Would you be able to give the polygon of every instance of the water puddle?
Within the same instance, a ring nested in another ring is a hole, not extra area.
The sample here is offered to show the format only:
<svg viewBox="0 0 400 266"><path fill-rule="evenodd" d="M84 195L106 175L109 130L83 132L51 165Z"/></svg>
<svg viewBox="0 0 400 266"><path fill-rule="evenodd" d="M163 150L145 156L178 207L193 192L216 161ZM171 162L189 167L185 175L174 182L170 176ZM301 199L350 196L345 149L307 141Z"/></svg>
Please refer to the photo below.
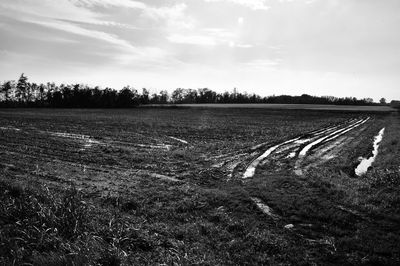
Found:
<svg viewBox="0 0 400 266"><path fill-rule="evenodd" d="M296 156L296 152L292 152L285 157L287 159L294 158Z"/></svg>
<svg viewBox="0 0 400 266"><path fill-rule="evenodd" d="M176 178L160 174L155 173L151 173L153 174L150 174L150 176L156 178L168 181L175 182L182 182L182 181Z"/></svg>
<svg viewBox="0 0 400 266"><path fill-rule="evenodd" d="M275 215L270 207L262 202L259 198L251 197L251 199L263 213L273 218L273 219L277 219L278 217L279 216Z"/></svg>
<svg viewBox="0 0 400 266"><path fill-rule="evenodd" d="M84 142L83 143L83 148L79 149L82 151L86 149L86 148L90 148L94 145L98 145L103 144L99 141L94 139L87 135L80 134L76 134L63 132L48 132L50 135L58 137L71 139Z"/></svg>
<svg viewBox="0 0 400 266"><path fill-rule="evenodd" d="M173 147L172 145L164 144L153 144L155 145L147 144L132 144L132 146L136 146L141 148L156 149L162 149L169 150Z"/></svg>
<svg viewBox="0 0 400 266"><path fill-rule="evenodd" d="M10 126L5 126L7 127L0 127L0 130L8 130L17 131L21 131L21 129Z"/></svg>
<svg viewBox="0 0 400 266"><path fill-rule="evenodd" d="M185 140L170 136L168 137L179 142L186 144L187 144L189 143Z"/></svg>
<svg viewBox="0 0 400 266"><path fill-rule="evenodd" d="M377 136L375 136L373 146L374 148L372 152L373 155L371 157L367 158L362 158L361 162L360 163L355 170L355 174L358 176L360 176L366 173L368 169L372 164L375 160L377 155L378 155L378 150L380 143L382 140L385 129L386 128L382 128L379 132Z"/></svg>

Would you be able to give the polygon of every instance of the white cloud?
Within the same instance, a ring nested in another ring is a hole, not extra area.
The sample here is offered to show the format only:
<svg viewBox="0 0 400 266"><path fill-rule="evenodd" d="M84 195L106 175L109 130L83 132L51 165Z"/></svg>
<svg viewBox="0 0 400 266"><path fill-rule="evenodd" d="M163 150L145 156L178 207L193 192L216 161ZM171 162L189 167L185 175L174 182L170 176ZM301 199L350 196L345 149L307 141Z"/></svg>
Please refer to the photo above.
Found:
<svg viewBox="0 0 400 266"><path fill-rule="evenodd" d="M189 34L187 31L183 33L174 32L168 35L167 40L173 43L186 44L206 46L214 46L218 45L242 48L249 48L254 46L249 44L235 43L238 38L237 32L226 29L220 28L203 28L205 29L200 29L196 31L191 31Z"/></svg>
<svg viewBox="0 0 400 266"><path fill-rule="evenodd" d="M278 66L280 64L280 60L278 59L274 60L268 59L257 59L243 64L247 67L248 67L256 69L260 69L271 68Z"/></svg>
<svg viewBox="0 0 400 266"><path fill-rule="evenodd" d="M214 46L218 43L217 42L214 37L203 35L185 35L177 34L173 34L167 37L167 38L170 42L174 43L185 44L199 45L206 46Z"/></svg>
<svg viewBox="0 0 400 266"><path fill-rule="evenodd" d="M190 29L194 29L194 22L192 18L185 15L185 12L187 8L187 4L182 3L171 6L153 7L148 7L143 11L143 15L154 20L158 21L163 22L162 24L168 27L173 30Z"/></svg>
<svg viewBox="0 0 400 266"><path fill-rule="evenodd" d="M236 4L241 5L254 10L268 10L269 8L270 7L266 5L266 1L264 0L204 0L207 2L224 2Z"/></svg>
<svg viewBox="0 0 400 266"><path fill-rule="evenodd" d="M202 29L202 30L205 34L210 35L214 37L222 40L226 40L235 38L236 34L226 29L220 28L204 28L206 29Z"/></svg>
<svg viewBox="0 0 400 266"><path fill-rule="evenodd" d="M0 15L6 16L15 20L35 25L60 31L60 33L50 35L44 39L49 40L56 41L62 45L62 43L80 43L85 49L90 47L92 55L106 56L119 64L125 65L134 62L152 62L157 61L161 64L166 57L171 61L168 51L162 49L157 47L147 46L134 46L130 41L112 33L113 31L108 27L130 28L136 28L126 24L104 20L103 14L95 12L83 6L83 4L87 5L101 3L105 4L112 1L104 1L90 0L74 1L63 0L57 1L43 0L39 3L33 0L19 0L11 2L4 2L0 3ZM64 32L83 37L79 39L64 34ZM94 29L84 24L89 24L96 25L96 29ZM116 3L129 2L133 1L116 1ZM91 41L87 39L92 39L97 41Z"/></svg>
<svg viewBox="0 0 400 266"><path fill-rule="evenodd" d="M184 3L179 3L174 5L168 6L163 6L157 7L148 5L142 2L129 0L68 0L76 6L93 8L94 7L101 7L106 8L113 7L126 8L137 9L141 11L143 15L154 20L164 20L170 25L176 26L180 28L191 28L192 26L191 22L188 19L184 17L184 12L188 6Z"/></svg>
<svg viewBox="0 0 400 266"><path fill-rule="evenodd" d="M235 44L235 47L242 48L252 48L255 46L251 44Z"/></svg>
<svg viewBox="0 0 400 266"><path fill-rule="evenodd" d="M146 9L147 6L143 3L138 1L126 0L68 0L76 5L78 5L91 7L95 6L110 7L112 6L117 7L136 8L141 9Z"/></svg>
<svg viewBox="0 0 400 266"><path fill-rule="evenodd" d="M10 4L0 4L1 5L9 10L1 14L7 15L17 20L63 31L104 41L117 46L126 48L131 46L127 41L120 39L115 35L100 31L90 30L71 22L72 21L101 25L118 25L118 23L112 22L102 21L98 15L88 10L77 7L69 3L69 1L58 1L56 4L54 1L44 0L39 4L35 4L30 0L24 1L25 8L21 10L21 1L17 1Z"/></svg>
<svg viewBox="0 0 400 266"><path fill-rule="evenodd" d="M104 41L121 47L130 49L133 48L131 44L124 40L120 39L116 36L112 34L106 33L101 31L89 30L79 26L61 21L51 20L25 20L28 22L55 29L75 34Z"/></svg>

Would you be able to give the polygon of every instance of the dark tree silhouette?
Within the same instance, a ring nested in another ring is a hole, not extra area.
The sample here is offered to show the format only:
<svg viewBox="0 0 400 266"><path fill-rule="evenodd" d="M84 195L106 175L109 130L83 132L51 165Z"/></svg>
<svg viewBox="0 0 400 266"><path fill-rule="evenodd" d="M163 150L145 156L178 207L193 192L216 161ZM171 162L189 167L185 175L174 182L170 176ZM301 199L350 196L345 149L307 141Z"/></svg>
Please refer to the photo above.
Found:
<svg viewBox="0 0 400 266"><path fill-rule="evenodd" d="M22 73L18 81L16 89L16 98L21 102L26 102L27 100L27 96L29 88L29 85L27 81L29 79L23 74L25 73Z"/></svg>
<svg viewBox="0 0 400 266"><path fill-rule="evenodd" d="M29 83L27 77L22 73L17 83L14 81L5 81L0 87L0 107L42 107L77 108L129 108L149 104L164 104L171 103L175 104L218 103L255 103L288 104L324 104L347 105L378 105L370 98L365 98L360 100L354 97L339 98L331 96L326 96L318 97L305 94L298 96L283 95L277 96L260 97L259 95L239 92L236 88L231 92L218 93L207 88L193 89L176 88L171 95L165 90L152 94L144 87L140 93L131 86L126 86L119 91L111 88L102 89L98 86L92 87L80 84L62 84L58 86L54 83L49 82L44 84ZM382 98L379 104L386 104L386 100Z"/></svg>
<svg viewBox="0 0 400 266"><path fill-rule="evenodd" d="M4 97L4 101L7 102L11 100L10 95L14 89L14 86L13 81L6 81L1 87L1 92L3 93Z"/></svg>

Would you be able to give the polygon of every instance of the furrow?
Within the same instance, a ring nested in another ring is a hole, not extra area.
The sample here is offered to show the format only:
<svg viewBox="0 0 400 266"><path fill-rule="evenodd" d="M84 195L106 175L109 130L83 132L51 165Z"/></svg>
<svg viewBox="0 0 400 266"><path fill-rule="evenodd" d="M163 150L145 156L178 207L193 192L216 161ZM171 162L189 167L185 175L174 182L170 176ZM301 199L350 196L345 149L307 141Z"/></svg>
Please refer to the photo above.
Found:
<svg viewBox="0 0 400 266"><path fill-rule="evenodd" d="M258 157L250 163L251 164L247 167L245 172L242 177L244 179L249 178L254 176L255 172L256 169L259 164L273 152L278 148L282 146L283 145L293 142L301 138L299 136L298 138L292 139L281 143L271 147L260 156Z"/></svg>
<svg viewBox="0 0 400 266"><path fill-rule="evenodd" d="M310 149L311 149L316 145L324 141L329 139L331 140L337 137L346 133L351 130L368 121L369 119L369 117L363 120L362 119L349 125L344 128L342 128L322 137L307 145L300 151L299 156L300 157L304 157Z"/></svg>

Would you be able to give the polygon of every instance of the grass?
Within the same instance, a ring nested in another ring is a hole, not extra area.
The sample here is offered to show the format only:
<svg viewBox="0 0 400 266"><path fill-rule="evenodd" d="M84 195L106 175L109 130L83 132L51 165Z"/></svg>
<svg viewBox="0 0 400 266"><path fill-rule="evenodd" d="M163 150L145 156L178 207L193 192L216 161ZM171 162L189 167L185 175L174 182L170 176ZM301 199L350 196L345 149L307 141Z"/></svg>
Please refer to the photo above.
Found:
<svg viewBox="0 0 400 266"><path fill-rule="evenodd" d="M79 192L72 188L66 191L61 195L54 196L46 187L40 189L40 191L31 191L28 189L2 181L0 184L1 197L0 202L0 210L2 219L1 223L0 235L2 263L8 265L8 264L19 265L23 263L30 263L36 265L55 265L59 263L65 264L80 263L87 261L86 249L83 242L88 241L88 227L87 204L83 201Z"/></svg>
<svg viewBox="0 0 400 266"><path fill-rule="evenodd" d="M217 189L199 189L194 191L186 187L178 187L173 190L163 190L161 185L155 188L150 183L143 186L142 196L152 193L154 197L145 197L117 198L109 197L102 199L102 204L96 206L86 202L82 193L73 188L60 191L52 191L46 187L34 191L3 181L0 183L1 197L0 214L3 218L0 234L2 257L0 262L6 265L20 265L24 263L38 265L119 265L167 263L190 264L240 264L247 265L275 263L294 264L295 260L289 255L298 253L301 257L305 251L294 247L298 239L281 235L262 223L261 214L258 220L254 220L249 211L255 209L249 201L244 199L241 191L236 191L236 198ZM241 214L237 216L228 215L233 211Z"/></svg>

